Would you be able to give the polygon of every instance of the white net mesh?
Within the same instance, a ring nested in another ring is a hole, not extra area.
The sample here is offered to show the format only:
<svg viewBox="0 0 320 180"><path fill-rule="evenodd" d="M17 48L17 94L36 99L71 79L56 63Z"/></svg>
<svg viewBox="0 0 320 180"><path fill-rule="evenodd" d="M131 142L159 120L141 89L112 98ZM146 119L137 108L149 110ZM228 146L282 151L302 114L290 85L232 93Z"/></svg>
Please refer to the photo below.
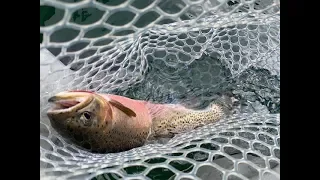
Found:
<svg viewBox="0 0 320 180"><path fill-rule="evenodd" d="M116 179L120 178L135 179L255 179L279 179L280 153L280 122L278 114L269 114L280 102L279 94L280 72L280 1L273 0L161 0L40 0L40 8L54 14L40 26L40 71L40 168L41 178L84 179ZM155 102L182 102L195 108L212 101L217 93L232 89L233 94L239 94L253 102L258 101L245 90L251 88L254 83L260 87L254 91L263 99L273 99L265 103L268 108L258 108L258 113L240 111L233 116L214 125L209 125L197 130L176 136L167 143L161 144L152 144L121 153L103 155L86 152L63 140L51 127L46 114L49 107L47 100L49 96L61 91L71 89L93 90L100 92L116 93ZM269 72L258 75L251 74L259 68L265 69ZM242 89L235 90L230 87L230 80ZM249 81L248 85L244 85L244 81ZM248 76L245 80L241 76Z"/></svg>

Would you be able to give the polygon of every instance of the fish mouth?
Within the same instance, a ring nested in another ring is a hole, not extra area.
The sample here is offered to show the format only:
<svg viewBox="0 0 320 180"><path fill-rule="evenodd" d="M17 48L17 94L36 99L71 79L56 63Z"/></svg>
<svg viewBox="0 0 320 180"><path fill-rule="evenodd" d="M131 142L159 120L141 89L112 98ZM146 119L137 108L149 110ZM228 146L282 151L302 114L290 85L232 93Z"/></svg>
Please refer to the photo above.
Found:
<svg viewBox="0 0 320 180"><path fill-rule="evenodd" d="M66 112L70 112L84 107L88 105L93 99L92 96L81 96L67 95L67 96L64 94L58 94L54 96L53 96L48 99L48 102L54 104L52 108L48 110L48 113L51 114Z"/></svg>
<svg viewBox="0 0 320 180"><path fill-rule="evenodd" d="M50 110L52 111L57 110L61 110L68 109L80 103L79 101L75 100L60 100L58 101L53 101L55 102L51 101L53 103L54 103L55 106Z"/></svg>

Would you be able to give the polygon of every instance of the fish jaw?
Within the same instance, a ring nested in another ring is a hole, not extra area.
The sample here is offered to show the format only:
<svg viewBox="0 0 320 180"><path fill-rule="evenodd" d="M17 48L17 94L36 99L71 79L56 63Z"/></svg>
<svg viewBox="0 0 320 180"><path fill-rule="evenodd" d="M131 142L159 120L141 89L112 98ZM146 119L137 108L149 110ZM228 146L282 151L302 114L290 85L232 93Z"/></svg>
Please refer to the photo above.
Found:
<svg viewBox="0 0 320 180"><path fill-rule="evenodd" d="M47 114L50 115L65 113L69 113L77 110L82 108L86 106L93 101L93 95L86 93L61 92L49 98L48 101L50 103L54 103L55 105L54 107L48 110Z"/></svg>

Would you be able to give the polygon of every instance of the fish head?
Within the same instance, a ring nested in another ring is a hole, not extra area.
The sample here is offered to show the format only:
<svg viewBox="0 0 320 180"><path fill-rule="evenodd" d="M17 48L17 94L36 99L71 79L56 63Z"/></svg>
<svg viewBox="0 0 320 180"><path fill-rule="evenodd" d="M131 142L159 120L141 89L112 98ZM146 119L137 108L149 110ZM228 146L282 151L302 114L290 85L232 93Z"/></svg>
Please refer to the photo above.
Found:
<svg viewBox="0 0 320 180"><path fill-rule="evenodd" d="M48 101L55 105L47 111L47 115L50 120L51 126L61 135L65 138L86 149L96 152L104 152L111 148L111 151L117 151L117 149L123 149L131 144L120 143L119 139L123 138L116 131L122 128L120 120L132 120L132 117L136 117L136 113L134 111L118 101L107 96L97 93L85 91L69 91L67 92L61 92L49 98Z"/></svg>
<svg viewBox="0 0 320 180"><path fill-rule="evenodd" d="M61 92L49 98L49 102L55 104L52 108L47 111L47 115L50 120L52 126L58 133L67 138L73 139L78 143L82 144L85 142L90 143L89 141L93 139L98 139L94 136L99 136L102 132L105 133L112 129L112 108L109 102L104 98L97 93L87 92L70 91L68 92Z"/></svg>

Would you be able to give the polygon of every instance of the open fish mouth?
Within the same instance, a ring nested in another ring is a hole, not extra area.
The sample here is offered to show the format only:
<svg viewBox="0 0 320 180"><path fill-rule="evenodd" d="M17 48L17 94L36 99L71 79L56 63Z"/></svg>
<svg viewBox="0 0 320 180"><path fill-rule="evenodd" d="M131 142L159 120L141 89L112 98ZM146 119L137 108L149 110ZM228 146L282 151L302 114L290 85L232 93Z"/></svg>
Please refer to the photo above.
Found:
<svg viewBox="0 0 320 180"><path fill-rule="evenodd" d="M55 113L68 112L72 111L76 109L80 109L80 108L85 106L91 102L92 100L92 98L86 97L76 97L72 98L72 97L65 98L57 96L53 96L48 99L48 102L53 104L52 108L48 110L48 113Z"/></svg>
<svg viewBox="0 0 320 180"><path fill-rule="evenodd" d="M68 109L80 103L79 101L75 100L58 100L60 101L55 101L54 104L55 106L50 110L55 110Z"/></svg>

